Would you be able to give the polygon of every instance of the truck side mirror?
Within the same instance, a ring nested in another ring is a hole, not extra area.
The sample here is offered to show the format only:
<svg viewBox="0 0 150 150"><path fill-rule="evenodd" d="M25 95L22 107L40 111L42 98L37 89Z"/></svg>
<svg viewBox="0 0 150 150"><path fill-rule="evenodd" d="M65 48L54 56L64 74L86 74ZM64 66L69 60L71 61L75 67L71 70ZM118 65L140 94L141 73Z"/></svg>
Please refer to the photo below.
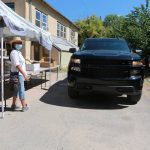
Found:
<svg viewBox="0 0 150 150"><path fill-rule="evenodd" d="M76 48L70 48L69 51L71 53L75 53L77 51Z"/></svg>
<svg viewBox="0 0 150 150"><path fill-rule="evenodd" d="M135 52L136 53L140 55L142 55L142 50L138 49L136 49Z"/></svg>

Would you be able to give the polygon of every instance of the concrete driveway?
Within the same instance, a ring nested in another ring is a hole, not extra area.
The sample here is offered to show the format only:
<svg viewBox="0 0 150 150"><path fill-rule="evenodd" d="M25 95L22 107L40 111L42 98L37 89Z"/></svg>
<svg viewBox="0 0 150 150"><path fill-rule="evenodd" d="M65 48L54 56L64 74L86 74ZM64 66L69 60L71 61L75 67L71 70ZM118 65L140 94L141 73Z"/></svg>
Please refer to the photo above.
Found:
<svg viewBox="0 0 150 150"><path fill-rule="evenodd" d="M67 83L63 76L59 82L53 84L49 90L41 90L39 85L27 91L27 97L31 105L30 111L23 113L19 111L14 112L8 111L5 114L5 119L0 119L0 149L3 150L71 150L138 150L150 150L150 99L149 95L150 85L147 80L145 84L141 101L135 105L129 105L126 101L126 97L120 97L120 98L98 95L83 95L77 100L71 100L67 95Z"/></svg>

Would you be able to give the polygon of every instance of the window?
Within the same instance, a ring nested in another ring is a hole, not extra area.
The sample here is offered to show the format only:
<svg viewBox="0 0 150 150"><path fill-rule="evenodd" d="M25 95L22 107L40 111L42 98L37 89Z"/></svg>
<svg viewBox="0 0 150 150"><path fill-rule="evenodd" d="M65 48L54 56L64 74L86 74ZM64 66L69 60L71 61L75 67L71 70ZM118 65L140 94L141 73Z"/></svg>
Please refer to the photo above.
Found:
<svg viewBox="0 0 150 150"><path fill-rule="evenodd" d="M15 5L12 1L11 3L5 3L6 5L14 11L15 11Z"/></svg>
<svg viewBox="0 0 150 150"><path fill-rule="evenodd" d="M37 10L36 11L36 21L35 22L36 26L37 26L45 30L47 30L47 16L41 12Z"/></svg>
<svg viewBox="0 0 150 150"><path fill-rule="evenodd" d="M47 30L47 16L43 14L42 15L42 28L45 30Z"/></svg>
<svg viewBox="0 0 150 150"><path fill-rule="evenodd" d="M41 27L41 13L38 11L36 11L36 26Z"/></svg>
<svg viewBox="0 0 150 150"><path fill-rule="evenodd" d="M104 50L102 51L107 50L114 51L112 50L117 51L125 51L129 52L130 50L126 42L122 40L117 40L109 39L111 40L105 39L107 40L103 39L91 39L93 40L89 39L90 40L86 39L81 48L81 50Z"/></svg>
<svg viewBox="0 0 150 150"><path fill-rule="evenodd" d="M74 31L70 29L70 38L72 43L75 43L75 32Z"/></svg>
<svg viewBox="0 0 150 150"><path fill-rule="evenodd" d="M57 36L59 37L66 38L66 27L60 23L58 21L57 24Z"/></svg>

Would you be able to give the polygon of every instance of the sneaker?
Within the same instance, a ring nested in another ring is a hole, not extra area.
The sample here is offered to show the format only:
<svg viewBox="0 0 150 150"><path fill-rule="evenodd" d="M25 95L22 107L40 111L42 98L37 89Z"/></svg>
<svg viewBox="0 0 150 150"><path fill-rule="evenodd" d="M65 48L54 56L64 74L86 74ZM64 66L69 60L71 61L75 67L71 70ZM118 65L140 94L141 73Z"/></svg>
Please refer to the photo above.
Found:
<svg viewBox="0 0 150 150"><path fill-rule="evenodd" d="M29 106L24 107L22 108L22 112L25 112L29 110Z"/></svg>
<svg viewBox="0 0 150 150"><path fill-rule="evenodd" d="M15 105L11 105L11 110L14 111L19 109L20 107Z"/></svg>

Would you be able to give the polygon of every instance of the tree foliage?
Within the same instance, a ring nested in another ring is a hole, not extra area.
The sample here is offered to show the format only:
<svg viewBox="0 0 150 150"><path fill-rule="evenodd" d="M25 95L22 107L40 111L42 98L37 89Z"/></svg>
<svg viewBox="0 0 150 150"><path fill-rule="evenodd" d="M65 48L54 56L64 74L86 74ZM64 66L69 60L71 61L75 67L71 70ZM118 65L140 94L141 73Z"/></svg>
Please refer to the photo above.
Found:
<svg viewBox="0 0 150 150"><path fill-rule="evenodd" d="M106 37L122 37L124 34L122 29L124 24L125 18L126 17L115 15L109 15L105 17L104 22L104 26L106 30L104 31L106 31L105 34Z"/></svg>
<svg viewBox="0 0 150 150"><path fill-rule="evenodd" d="M79 35L79 44L81 44L85 38L98 37L114 37L125 38L133 49L139 49L143 50L143 55L145 56L150 55L150 0L146 0L144 5L143 3L140 7L135 7L127 16L109 15L105 17L104 21L100 20L99 18L94 15L83 20L79 20L74 23L80 28Z"/></svg>
<svg viewBox="0 0 150 150"><path fill-rule="evenodd" d="M146 0L146 4L144 6L142 3L141 7L136 7L128 16L127 14L126 20L124 25L123 30L126 30L126 34L125 36L131 44L133 48L139 48L143 50L143 54L145 55L149 55L150 53L150 11L149 0Z"/></svg>
<svg viewBox="0 0 150 150"><path fill-rule="evenodd" d="M93 15L89 17L87 17L87 18L83 20L79 20L74 23L79 27L80 30L79 31L79 46L82 43L85 38L94 38L101 37L101 35L103 28L103 23L97 16Z"/></svg>

